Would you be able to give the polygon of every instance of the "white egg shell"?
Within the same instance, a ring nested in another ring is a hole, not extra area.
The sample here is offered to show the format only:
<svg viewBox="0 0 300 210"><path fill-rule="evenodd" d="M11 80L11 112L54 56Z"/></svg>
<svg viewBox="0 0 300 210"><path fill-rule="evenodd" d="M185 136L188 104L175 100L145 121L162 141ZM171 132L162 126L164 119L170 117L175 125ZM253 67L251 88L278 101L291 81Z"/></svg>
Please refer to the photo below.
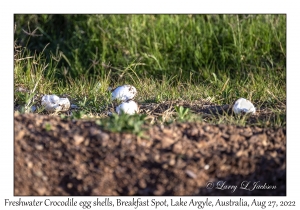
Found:
<svg viewBox="0 0 300 210"><path fill-rule="evenodd" d="M249 100L243 98L239 98L241 99L238 99L235 103L233 107L233 110L235 114L246 113L250 113L254 114L256 112L256 108L254 106Z"/></svg>
<svg viewBox="0 0 300 210"><path fill-rule="evenodd" d="M122 112L127 114L132 115L138 112L138 106L136 102L132 101L127 101L129 102L123 102L118 106L116 107L116 111L119 116Z"/></svg>
<svg viewBox="0 0 300 210"><path fill-rule="evenodd" d="M65 111L69 110L70 106L70 102L68 98L60 98L59 104L61 107L61 111Z"/></svg>
<svg viewBox="0 0 300 210"><path fill-rule="evenodd" d="M127 101L133 99L137 93L137 91L135 87L131 85L122 85L124 86L120 86L113 90L112 95L112 100L117 100L115 99L122 101Z"/></svg>
<svg viewBox="0 0 300 210"><path fill-rule="evenodd" d="M65 111L69 110L70 106L70 102L68 98L59 98L58 96L54 95L44 95L42 98L42 106L44 106L46 111L50 112L54 112Z"/></svg>
<svg viewBox="0 0 300 210"><path fill-rule="evenodd" d="M42 105L46 105L48 103L56 104L59 103L60 98L58 96L54 95L44 95L42 98Z"/></svg>

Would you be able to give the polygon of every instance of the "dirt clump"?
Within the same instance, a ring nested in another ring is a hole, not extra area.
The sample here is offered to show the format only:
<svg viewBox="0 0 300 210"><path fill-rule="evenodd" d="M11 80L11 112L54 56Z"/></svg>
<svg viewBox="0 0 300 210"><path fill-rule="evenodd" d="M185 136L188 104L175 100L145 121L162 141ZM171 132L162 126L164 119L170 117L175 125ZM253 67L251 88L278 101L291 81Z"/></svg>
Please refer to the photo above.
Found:
<svg viewBox="0 0 300 210"><path fill-rule="evenodd" d="M232 196L249 195L253 196L264 195L286 195L286 128L276 128L242 127L230 125L214 125L203 123L174 123L168 126L156 125L145 131L142 138L128 133L113 133L103 130L94 121L86 121L64 120L58 117L33 114L14 114L14 196L27 195L127 195L156 195L160 196L169 195L228 195Z"/></svg>

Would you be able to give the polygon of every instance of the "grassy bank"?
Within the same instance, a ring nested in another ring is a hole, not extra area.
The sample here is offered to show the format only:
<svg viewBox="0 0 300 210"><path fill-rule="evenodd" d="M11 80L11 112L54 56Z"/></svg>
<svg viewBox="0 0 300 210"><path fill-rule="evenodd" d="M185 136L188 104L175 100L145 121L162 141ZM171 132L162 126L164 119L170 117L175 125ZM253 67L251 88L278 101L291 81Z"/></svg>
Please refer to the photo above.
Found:
<svg viewBox="0 0 300 210"><path fill-rule="evenodd" d="M21 92L15 93L15 105L30 105L35 103L33 96L37 93L44 94L68 94L85 113L102 113L110 103L108 87L115 87L127 83L135 86L138 91L137 102L159 102L178 99L189 100L207 99L216 104L229 104L240 97L248 98L258 106L268 107L279 114L277 125L285 125L285 110L281 105L286 103L286 15L281 15L15 15L15 34L14 81L15 87L21 87L32 92L28 93Z"/></svg>

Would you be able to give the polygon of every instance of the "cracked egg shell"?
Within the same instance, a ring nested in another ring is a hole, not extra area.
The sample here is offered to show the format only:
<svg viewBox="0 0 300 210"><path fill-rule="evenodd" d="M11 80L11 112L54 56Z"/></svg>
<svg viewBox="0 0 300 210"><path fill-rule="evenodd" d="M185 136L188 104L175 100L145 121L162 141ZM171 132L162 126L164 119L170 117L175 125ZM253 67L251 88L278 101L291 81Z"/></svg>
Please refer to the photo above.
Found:
<svg viewBox="0 0 300 210"><path fill-rule="evenodd" d="M114 100L127 101L133 99L137 93L137 91L135 87L131 85L125 85L115 88L112 92L112 100Z"/></svg>
<svg viewBox="0 0 300 210"><path fill-rule="evenodd" d="M54 112L65 111L69 110L70 106L70 102L68 98L59 98L58 96L54 95L44 95L42 98L42 100L41 105L44 106L45 110L49 112Z"/></svg>
<svg viewBox="0 0 300 210"><path fill-rule="evenodd" d="M253 114L257 111L256 110L254 106L249 100L242 98L241 98L237 100L234 105L233 108L234 113L237 114L246 113L246 114L250 113Z"/></svg>
<svg viewBox="0 0 300 210"><path fill-rule="evenodd" d="M122 112L126 114L132 115L138 112L139 110L137 103L133 101L126 101L128 102L123 102L118 106L116 107L116 111L118 115L122 114Z"/></svg>

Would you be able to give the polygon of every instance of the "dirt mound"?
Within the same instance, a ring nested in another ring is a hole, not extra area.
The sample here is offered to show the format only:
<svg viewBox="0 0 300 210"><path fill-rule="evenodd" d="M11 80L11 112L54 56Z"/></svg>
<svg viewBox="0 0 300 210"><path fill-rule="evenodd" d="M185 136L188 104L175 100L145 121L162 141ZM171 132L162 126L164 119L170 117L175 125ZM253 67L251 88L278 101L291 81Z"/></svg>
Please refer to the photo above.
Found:
<svg viewBox="0 0 300 210"><path fill-rule="evenodd" d="M14 196L27 195L166 195L277 195L286 195L286 131L284 127L275 129L252 127L243 127L197 123L172 124L168 126L154 126L144 133L143 138L129 134L104 132L95 122L62 120L58 117L29 114L24 115L16 114L14 118L15 139L14 150Z"/></svg>

